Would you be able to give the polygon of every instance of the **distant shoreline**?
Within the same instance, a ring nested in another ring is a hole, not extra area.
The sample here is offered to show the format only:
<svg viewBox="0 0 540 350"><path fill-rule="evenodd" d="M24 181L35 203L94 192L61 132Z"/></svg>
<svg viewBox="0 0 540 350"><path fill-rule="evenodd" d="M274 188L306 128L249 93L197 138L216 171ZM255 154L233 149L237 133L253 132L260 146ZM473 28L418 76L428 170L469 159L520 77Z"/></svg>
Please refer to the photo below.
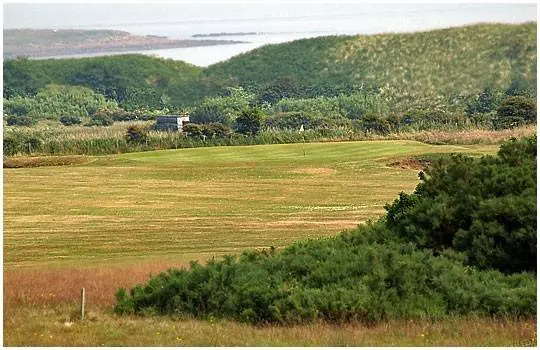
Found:
<svg viewBox="0 0 540 350"><path fill-rule="evenodd" d="M254 32L221 32L217 33L197 34L192 35L191 37L196 38L211 37L215 37L236 36L249 36L262 34L264 33Z"/></svg>
<svg viewBox="0 0 540 350"><path fill-rule="evenodd" d="M3 30L4 38L3 59L14 59L18 57L25 57L39 59L51 58L58 56L89 55L110 54L140 51L194 47L247 43L243 41L225 40L215 40L171 39L161 36L150 35L144 36L133 35L125 31L111 30L59 30L47 29L41 30L25 29Z"/></svg>

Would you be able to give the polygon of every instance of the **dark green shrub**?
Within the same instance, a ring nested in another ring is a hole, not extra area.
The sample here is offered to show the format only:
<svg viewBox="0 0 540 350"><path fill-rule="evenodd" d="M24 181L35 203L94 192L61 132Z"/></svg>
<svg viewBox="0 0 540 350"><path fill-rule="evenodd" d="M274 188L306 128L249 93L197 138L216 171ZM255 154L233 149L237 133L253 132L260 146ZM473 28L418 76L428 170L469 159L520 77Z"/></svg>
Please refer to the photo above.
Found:
<svg viewBox="0 0 540 350"><path fill-rule="evenodd" d="M508 277L497 271L479 271L466 267L459 255L444 252L439 256L433 256L431 252L419 250L411 243L400 243L382 224L374 224L328 239L319 239L295 243L278 253L274 250L246 251L238 259L227 257L220 261L212 260L205 266L194 262L189 270L170 270L153 278L145 285L138 285L131 289L129 297L123 290L117 294L116 312L143 314L148 312L205 318L210 316L228 318L257 324L270 323L292 324L320 319L334 322L357 321L369 323L387 319L440 318L450 314L469 314L531 316L536 314L536 278L531 273Z"/></svg>
<svg viewBox="0 0 540 350"><path fill-rule="evenodd" d="M391 129L390 123L385 119L375 115L370 114L364 116L361 120L362 130L366 132L378 134L386 135L390 133Z"/></svg>
<svg viewBox="0 0 540 350"><path fill-rule="evenodd" d="M115 121L128 121L135 120L139 119L137 114L133 112L128 112L121 108L119 108L110 112L110 115L114 122Z"/></svg>
<svg viewBox="0 0 540 350"><path fill-rule="evenodd" d="M501 103L504 98L504 93L495 89L487 88L483 90L484 91L467 103L465 110L468 116L473 116L477 114L484 114L489 113L497 109Z"/></svg>
<svg viewBox="0 0 540 350"><path fill-rule="evenodd" d="M467 255L469 264L485 269L494 268L505 272L536 271L536 136L521 140L512 140L502 146L497 157L487 156L477 159L458 155L435 162L420 177L422 181L411 195L401 193L398 199L391 205L387 205L386 226L399 236L417 244L420 248L428 248L438 252L451 247Z"/></svg>
<svg viewBox="0 0 540 350"><path fill-rule="evenodd" d="M11 156L17 153L19 148L19 142L16 138L12 137L4 137L3 140L3 151L4 155L9 156Z"/></svg>
<svg viewBox="0 0 540 350"><path fill-rule="evenodd" d="M14 115L7 117L6 121L8 126L28 126L28 127L36 124L38 122L35 119L27 116L19 116Z"/></svg>
<svg viewBox="0 0 540 350"><path fill-rule="evenodd" d="M536 102L532 99L521 96L512 96L503 101L497 111L497 115L493 122L496 129L506 128L510 128L529 123L536 123L537 116Z"/></svg>
<svg viewBox="0 0 540 350"><path fill-rule="evenodd" d="M202 134L202 129L201 125L194 123L188 123L183 126L183 130L187 135L189 137L200 137L204 134Z"/></svg>
<svg viewBox="0 0 540 350"><path fill-rule="evenodd" d="M299 87L298 80L293 76L284 76L279 78L275 81L270 84L266 85L262 90L259 96L259 100L264 103L264 102L268 103L273 104L284 98L290 98L297 97L299 93Z"/></svg>
<svg viewBox="0 0 540 350"><path fill-rule="evenodd" d="M82 123L82 119L80 117L74 116L63 116L58 120L65 126L78 125Z"/></svg>
<svg viewBox="0 0 540 350"><path fill-rule="evenodd" d="M189 269L168 271L150 279L145 285L137 285L128 293L119 289L115 310L119 313L152 314L171 314L198 318L221 317L258 324L273 323L286 324L308 322L318 319L334 322L355 321L370 323L388 319L439 318L455 315L469 315L531 317L536 314L536 137L504 143L496 157L469 158L462 156L445 157L421 174L422 181L412 195L401 194L399 199L387 207L387 217L334 237L297 242L278 252L274 249L245 251L239 258L227 257L220 261L213 259L204 266L194 262ZM509 275L505 272L530 271Z"/></svg>
<svg viewBox="0 0 540 350"><path fill-rule="evenodd" d="M91 117L90 121L85 125L87 126L109 126L114 124L114 121L108 111L99 109L101 110L96 111Z"/></svg>
<svg viewBox="0 0 540 350"><path fill-rule="evenodd" d="M200 127L202 127L201 133L204 135L208 138L223 138L229 136L232 132L231 128L228 126L221 123L210 123L208 124L204 124Z"/></svg>
<svg viewBox="0 0 540 350"><path fill-rule="evenodd" d="M250 107L243 110L240 114L236 119L236 123L235 127L237 132L241 134L250 135L256 135L259 131L261 127L262 123L263 112L260 108L256 107Z"/></svg>
<svg viewBox="0 0 540 350"><path fill-rule="evenodd" d="M148 127L144 125L132 125L127 128L125 138L128 143L141 144L146 143L148 139L148 135L149 131Z"/></svg>

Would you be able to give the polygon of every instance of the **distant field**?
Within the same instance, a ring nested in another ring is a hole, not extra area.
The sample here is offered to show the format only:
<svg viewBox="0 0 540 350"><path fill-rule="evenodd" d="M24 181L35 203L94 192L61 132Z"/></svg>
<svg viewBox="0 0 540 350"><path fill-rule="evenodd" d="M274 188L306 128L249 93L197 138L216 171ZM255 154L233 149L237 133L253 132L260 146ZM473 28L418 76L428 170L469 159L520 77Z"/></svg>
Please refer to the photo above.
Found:
<svg viewBox="0 0 540 350"><path fill-rule="evenodd" d="M95 345L252 345L419 345L510 345L536 343L534 320L507 320L473 319L433 323L429 321L388 323L370 329L360 325L320 325L261 328L222 321L216 322L159 318L117 317L110 314L116 288L146 281L150 272L157 273L173 266L186 266L190 260L203 260L257 247L283 246L300 239L328 236L382 215L384 204L394 199L400 191L412 191L418 181L417 170L388 167L394 160L429 153L465 152L472 154L494 153L499 148L495 145L435 146L412 141L366 141L362 142L324 143L186 149L89 158L86 164L32 168L4 169L4 345ZM78 295L81 287L86 287L89 314L86 322L76 322Z"/></svg>

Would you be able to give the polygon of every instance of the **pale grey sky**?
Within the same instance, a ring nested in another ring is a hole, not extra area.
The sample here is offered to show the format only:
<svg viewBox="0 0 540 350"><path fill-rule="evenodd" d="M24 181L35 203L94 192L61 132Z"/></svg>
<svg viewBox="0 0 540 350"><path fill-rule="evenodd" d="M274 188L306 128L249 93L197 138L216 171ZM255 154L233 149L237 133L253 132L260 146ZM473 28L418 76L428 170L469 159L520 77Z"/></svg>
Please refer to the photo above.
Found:
<svg viewBox="0 0 540 350"><path fill-rule="evenodd" d="M172 3L82 3L3 3L3 28L37 28L102 27L125 24L191 21L207 21L225 19L236 19L310 17L334 16L334 17L373 13L373 16L384 16L390 12L395 16L397 12L407 16L411 13L432 11L443 18L446 12L450 16L459 17L460 10L463 14L479 11L485 14L482 21L501 21L501 13L507 13L507 22L521 22L536 19L537 8L535 3L516 3L504 4L476 3L472 4L462 3L445 4L440 2L416 4L401 3L397 4L383 4L359 2L309 3L277 3L273 2L239 3L231 3L224 0L217 3L198 3L194 2ZM499 9L499 15L495 16L495 9Z"/></svg>

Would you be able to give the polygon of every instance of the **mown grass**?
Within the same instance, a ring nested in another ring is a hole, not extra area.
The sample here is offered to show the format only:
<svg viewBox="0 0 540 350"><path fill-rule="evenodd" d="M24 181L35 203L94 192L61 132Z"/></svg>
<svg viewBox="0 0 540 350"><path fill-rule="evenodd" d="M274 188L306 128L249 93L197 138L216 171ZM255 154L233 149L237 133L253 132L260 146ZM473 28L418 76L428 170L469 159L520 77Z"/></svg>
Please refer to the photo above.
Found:
<svg viewBox="0 0 540 350"><path fill-rule="evenodd" d="M444 152L496 152L496 146L434 146L408 141L375 141L369 142L325 143L212 148L137 153L98 158L87 164L64 167L4 169L4 262L6 267L39 267L74 263L88 265L161 257L192 258L198 254L217 255L242 252L245 248L274 246L280 247L302 238L332 235L382 214L385 203L393 199L402 190L411 191L417 183L416 170L405 171L385 166L385 159L402 155Z"/></svg>
<svg viewBox="0 0 540 350"><path fill-rule="evenodd" d="M534 320L457 319L433 323L427 321L413 324L396 322L384 323L371 328L353 324L342 325L320 324L290 327L256 327L224 321L174 320L167 318L119 318L112 315L113 294L117 287L127 287L146 281L149 273L157 273L171 267L258 247L281 247L299 239L328 236L380 215L384 204L394 199L400 191L411 191L417 183L417 170L388 167L389 159L425 154L456 152L479 154L497 152L498 146L483 145L435 146L412 141L370 141L366 142L323 143L204 148L137 153L91 158L88 163L61 167L4 169L4 345L231 345L298 345L517 345L536 340ZM87 289L89 315L84 323L76 321L77 302L81 286Z"/></svg>

